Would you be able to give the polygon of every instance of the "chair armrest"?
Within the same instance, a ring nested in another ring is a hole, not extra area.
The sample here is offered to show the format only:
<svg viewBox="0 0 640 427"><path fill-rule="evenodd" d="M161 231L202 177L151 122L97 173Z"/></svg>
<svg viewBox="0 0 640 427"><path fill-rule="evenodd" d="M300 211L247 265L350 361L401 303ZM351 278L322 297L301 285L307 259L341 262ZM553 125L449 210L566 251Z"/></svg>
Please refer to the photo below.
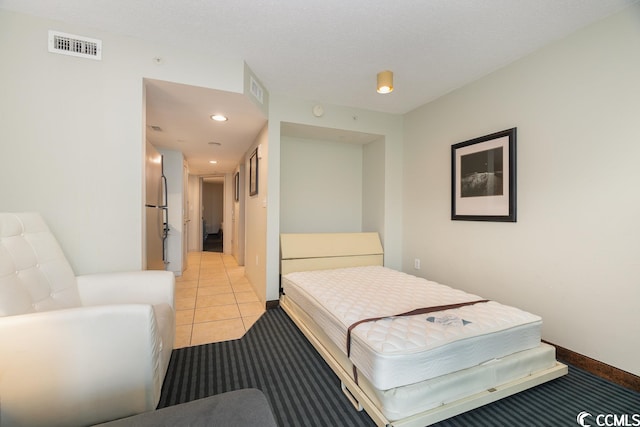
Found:
<svg viewBox="0 0 640 427"><path fill-rule="evenodd" d="M163 378L158 372L161 342L157 330L153 308L149 305L132 304L85 307L5 317L0 318L0 398L1 403L0 426L5 420L9 424L17 420L24 425L88 425L154 409L158 402Z"/></svg>
<svg viewBox="0 0 640 427"><path fill-rule="evenodd" d="M174 273L167 271L150 271L141 271L93 274L77 276L78 291L83 305L121 304L134 303L155 305L165 303L174 308L175 279Z"/></svg>

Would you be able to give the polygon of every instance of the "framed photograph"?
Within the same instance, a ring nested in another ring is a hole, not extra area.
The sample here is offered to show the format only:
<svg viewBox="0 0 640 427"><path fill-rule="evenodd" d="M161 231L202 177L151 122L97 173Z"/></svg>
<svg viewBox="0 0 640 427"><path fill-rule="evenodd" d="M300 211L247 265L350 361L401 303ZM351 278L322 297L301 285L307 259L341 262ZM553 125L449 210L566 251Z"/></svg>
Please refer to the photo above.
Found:
<svg viewBox="0 0 640 427"><path fill-rule="evenodd" d="M250 171L249 185L249 196L253 196L258 194L258 152L257 147L250 157L250 163L249 167Z"/></svg>
<svg viewBox="0 0 640 427"><path fill-rule="evenodd" d="M455 144L451 148L452 173L451 186L451 220L488 221L516 222L516 128L509 129Z"/></svg>
<svg viewBox="0 0 640 427"><path fill-rule="evenodd" d="M234 178L234 198L237 203L239 200L239 194L240 190L239 181L239 172L236 172Z"/></svg>

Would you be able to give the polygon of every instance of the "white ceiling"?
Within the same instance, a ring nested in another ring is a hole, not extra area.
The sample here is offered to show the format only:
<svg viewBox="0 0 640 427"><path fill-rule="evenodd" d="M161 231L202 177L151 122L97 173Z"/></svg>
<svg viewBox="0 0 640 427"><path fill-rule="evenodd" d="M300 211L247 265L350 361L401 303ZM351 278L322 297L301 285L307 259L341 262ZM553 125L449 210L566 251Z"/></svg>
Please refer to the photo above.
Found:
<svg viewBox="0 0 640 427"><path fill-rule="evenodd" d="M320 1L272 0L0 0L0 7L21 12L157 42L197 49L200 53L243 59L262 81L268 91L322 103L349 106L397 114L402 114L475 80L583 27L635 3L639 0L407 0L392 2L385 0L326 0ZM151 118L167 132L156 140L168 145L171 138L190 139L207 142L219 140L223 144L218 151L230 150L235 138L203 125L189 125L207 130L203 134L180 137L172 132L190 119L165 102L181 102L175 86L158 83L151 86L148 109L156 114ZM375 92L376 73L386 69L393 70L395 91L382 96ZM213 105L248 105L242 99L217 91L209 91ZM210 110L212 105L193 105L192 108ZM199 150L197 155L185 152L188 158L205 157ZM200 97L185 94L191 101Z"/></svg>
<svg viewBox="0 0 640 427"><path fill-rule="evenodd" d="M146 137L154 146L183 152L189 164L190 173L194 175L205 175L231 173L253 141L266 122L264 115L248 98L241 94L150 79L145 79L146 109ZM209 116L221 112L230 119L226 122L218 122L211 120ZM209 164L214 160L217 164ZM160 127L159 131L153 127Z"/></svg>

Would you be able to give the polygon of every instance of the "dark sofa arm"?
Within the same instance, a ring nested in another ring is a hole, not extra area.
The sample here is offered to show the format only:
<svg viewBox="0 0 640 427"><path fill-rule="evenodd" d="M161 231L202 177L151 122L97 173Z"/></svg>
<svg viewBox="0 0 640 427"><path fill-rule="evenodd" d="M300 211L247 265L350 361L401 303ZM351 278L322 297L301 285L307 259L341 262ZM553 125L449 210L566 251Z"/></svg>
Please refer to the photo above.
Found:
<svg viewBox="0 0 640 427"><path fill-rule="evenodd" d="M266 398L260 390L254 389L242 389L213 396L117 420L102 424L99 426L112 427L151 427L164 426L178 427L182 426L203 427L277 427L273 414Z"/></svg>

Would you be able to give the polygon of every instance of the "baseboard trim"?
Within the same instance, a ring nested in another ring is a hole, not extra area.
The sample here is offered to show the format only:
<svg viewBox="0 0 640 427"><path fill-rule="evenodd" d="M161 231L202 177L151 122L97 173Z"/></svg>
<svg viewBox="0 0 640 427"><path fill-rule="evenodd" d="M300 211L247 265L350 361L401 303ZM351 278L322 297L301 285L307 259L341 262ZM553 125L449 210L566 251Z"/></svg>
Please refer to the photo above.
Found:
<svg viewBox="0 0 640 427"><path fill-rule="evenodd" d="M624 387L640 393L640 376L636 375L575 352L547 341L544 341L556 348L556 356L559 361L568 363L579 368Z"/></svg>

